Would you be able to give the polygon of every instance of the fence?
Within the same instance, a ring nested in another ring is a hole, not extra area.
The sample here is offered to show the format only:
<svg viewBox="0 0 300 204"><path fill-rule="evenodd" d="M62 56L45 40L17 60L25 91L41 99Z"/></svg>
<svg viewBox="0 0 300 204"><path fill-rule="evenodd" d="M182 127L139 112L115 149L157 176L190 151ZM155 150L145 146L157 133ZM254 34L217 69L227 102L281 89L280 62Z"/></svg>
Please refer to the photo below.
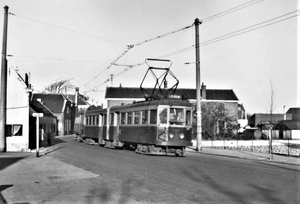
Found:
<svg viewBox="0 0 300 204"><path fill-rule="evenodd" d="M216 148L229 149L236 150L249 151L258 152L269 153L270 149L269 140L203 140L202 143L202 147L205 148ZM273 140L272 143L272 152L275 153L280 154L291 155L300 156L300 140ZM196 140L192 140L193 146L196 146Z"/></svg>

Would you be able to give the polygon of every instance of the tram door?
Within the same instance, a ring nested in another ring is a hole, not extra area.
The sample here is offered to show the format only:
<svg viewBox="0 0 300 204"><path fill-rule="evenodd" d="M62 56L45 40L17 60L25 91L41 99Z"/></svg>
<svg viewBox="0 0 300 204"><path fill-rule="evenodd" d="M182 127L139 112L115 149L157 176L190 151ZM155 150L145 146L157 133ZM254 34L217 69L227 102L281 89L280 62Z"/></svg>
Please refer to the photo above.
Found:
<svg viewBox="0 0 300 204"><path fill-rule="evenodd" d="M168 141L168 136L169 122L169 107L167 106L163 107L159 107L158 110L158 126L157 131L158 129L157 135L157 139L161 141Z"/></svg>

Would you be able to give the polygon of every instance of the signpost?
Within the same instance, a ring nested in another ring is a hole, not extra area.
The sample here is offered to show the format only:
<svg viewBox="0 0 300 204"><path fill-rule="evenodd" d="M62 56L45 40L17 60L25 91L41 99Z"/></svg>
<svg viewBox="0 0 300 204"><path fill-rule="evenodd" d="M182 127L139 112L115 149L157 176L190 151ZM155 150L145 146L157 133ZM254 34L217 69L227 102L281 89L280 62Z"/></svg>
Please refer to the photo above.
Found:
<svg viewBox="0 0 300 204"><path fill-rule="evenodd" d="M33 113L32 116L35 117L36 117L36 157L39 157L39 118L44 116L43 113Z"/></svg>

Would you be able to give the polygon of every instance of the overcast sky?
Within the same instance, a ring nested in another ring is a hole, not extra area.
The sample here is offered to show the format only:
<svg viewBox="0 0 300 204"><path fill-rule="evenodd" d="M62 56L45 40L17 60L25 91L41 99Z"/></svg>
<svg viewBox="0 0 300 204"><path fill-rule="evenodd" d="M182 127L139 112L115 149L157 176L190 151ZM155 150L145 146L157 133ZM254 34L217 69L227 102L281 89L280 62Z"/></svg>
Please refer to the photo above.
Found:
<svg viewBox="0 0 300 204"><path fill-rule="evenodd" d="M297 26L299 12L296 0L147 0L0 0L2 8L9 5L8 40L7 54L13 56L8 58L10 67L17 68L22 76L30 71L33 86L36 91L43 90L45 86L59 80L70 79L71 83L96 102L102 104L106 86L111 86L111 81L104 83L114 73L113 86L134 87L139 87L148 67L144 64L130 68L122 65L136 65L144 62L146 58L161 58L172 60L171 70L180 81L179 88L195 88L196 84L195 67L195 28L192 24L197 17L203 22L200 26L200 41L201 81L210 89L232 89L249 113L266 113L270 107L271 93L271 82L275 93L275 112L282 113L284 105L287 108L299 106L299 88L297 68ZM4 12L3 8L0 20L2 27ZM135 46L126 52L128 44ZM119 66L109 65L115 61ZM180 32L170 33L182 29ZM2 40L2 30L0 36Z"/></svg>

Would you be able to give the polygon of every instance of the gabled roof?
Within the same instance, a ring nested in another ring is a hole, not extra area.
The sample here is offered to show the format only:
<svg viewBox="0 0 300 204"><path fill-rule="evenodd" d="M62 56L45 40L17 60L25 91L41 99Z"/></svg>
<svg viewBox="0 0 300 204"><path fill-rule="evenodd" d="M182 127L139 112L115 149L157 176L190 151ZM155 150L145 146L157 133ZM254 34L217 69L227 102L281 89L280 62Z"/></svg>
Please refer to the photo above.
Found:
<svg viewBox="0 0 300 204"><path fill-rule="evenodd" d="M91 105L87 102L87 98L84 96L80 94L78 94L78 105ZM73 102L75 103L75 94L66 94L65 96Z"/></svg>
<svg viewBox="0 0 300 204"><path fill-rule="evenodd" d="M127 99L134 98L139 98L143 99L145 97L142 93L140 88L126 87L107 87L106 91L105 98L129 98ZM206 100L224 100L228 101L229 100L233 100L238 101L238 99L233 90L221 89L206 89ZM196 100L196 89L177 89L175 94L178 95L183 95L185 99L186 98L189 99ZM153 88L143 88L148 92L152 92Z"/></svg>
<svg viewBox="0 0 300 204"><path fill-rule="evenodd" d="M44 105L41 102L37 101L31 101L30 104L30 108L36 112L39 113L43 113L44 115L45 116L52 117L56 118L55 114L51 111Z"/></svg>
<svg viewBox="0 0 300 204"><path fill-rule="evenodd" d="M286 121L281 121L282 126L283 125L290 130L300 130L300 122L292 120L284 120Z"/></svg>
<svg viewBox="0 0 300 204"><path fill-rule="evenodd" d="M61 113L64 111L65 105L65 104L67 100L62 94L50 94L34 93L33 96L32 101L36 101L39 99L41 99L42 103L46 106L54 113Z"/></svg>

